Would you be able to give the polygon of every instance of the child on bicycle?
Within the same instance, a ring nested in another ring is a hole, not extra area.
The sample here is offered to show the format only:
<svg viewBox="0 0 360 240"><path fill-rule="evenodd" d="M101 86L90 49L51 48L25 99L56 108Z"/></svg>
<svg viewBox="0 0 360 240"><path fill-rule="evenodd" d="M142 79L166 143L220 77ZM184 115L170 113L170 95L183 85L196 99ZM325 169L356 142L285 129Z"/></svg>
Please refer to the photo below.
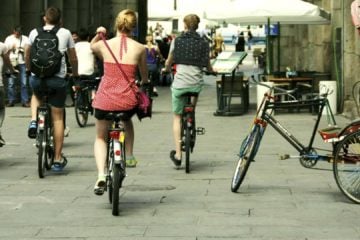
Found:
<svg viewBox="0 0 360 240"><path fill-rule="evenodd" d="M162 71L170 71L172 64L176 64L176 73L171 87L172 95L172 110L174 114L173 121L173 133L175 145L175 150L170 151L170 158L176 167L180 167L182 154L181 147L181 115L185 103L181 95L187 92L193 92L200 93L203 85L203 72L202 70L205 66L209 72L214 72L210 62L210 51L208 42L199 35L196 31L200 22L200 18L194 14L190 14L184 17L184 31L176 38L171 43L169 55L165 63L165 69ZM194 103L196 106L196 99Z"/></svg>

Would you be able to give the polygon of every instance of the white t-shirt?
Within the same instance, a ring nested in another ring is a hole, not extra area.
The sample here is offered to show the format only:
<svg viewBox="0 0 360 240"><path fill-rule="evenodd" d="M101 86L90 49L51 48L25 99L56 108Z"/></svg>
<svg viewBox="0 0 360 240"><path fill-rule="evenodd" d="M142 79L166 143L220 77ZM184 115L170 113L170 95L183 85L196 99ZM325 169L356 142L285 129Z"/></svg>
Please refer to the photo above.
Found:
<svg viewBox="0 0 360 240"><path fill-rule="evenodd" d="M94 69L95 57L90 47L90 43L86 41L80 41L75 44L75 48L78 61L78 74L81 75L91 75L94 73Z"/></svg>
<svg viewBox="0 0 360 240"><path fill-rule="evenodd" d="M24 56L24 50L26 45L29 44L29 39L27 36L23 35L22 35L18 38L16 38L14 34L12 34L5 39L5 44L10 51L11 49L9 57L11 62L17 62L17 64L23 64L25 63Z"/></svg>
<svg viewBox="0 0 360 240"><path fill-rule="evenodd" d="M57 32L57 36L59 40L59 51L64 55L62 59L61 68L59 73L54 75L63 78L65 78L67 72L66 71L66 65L65 52L70 48L74 48L75 46L71 33L68 29L62 28L60 28ZM29 41L30 45L33 43L38 33L36 29L34 29L30 32L29 37ZM55 26L51 25L46 25L45 24L44 29L49 30L50 30Z"/></svg>
<svg viewBox="0 0 360 240"><path fill-rule="evenodd" d="M3 85L2 72L4 63L3 58L2 56L1 58L1 56L6 54L8 50L6 45L4 43L0 42L0 56L1 54L0 59L0 87L4 86Z"/></svg>

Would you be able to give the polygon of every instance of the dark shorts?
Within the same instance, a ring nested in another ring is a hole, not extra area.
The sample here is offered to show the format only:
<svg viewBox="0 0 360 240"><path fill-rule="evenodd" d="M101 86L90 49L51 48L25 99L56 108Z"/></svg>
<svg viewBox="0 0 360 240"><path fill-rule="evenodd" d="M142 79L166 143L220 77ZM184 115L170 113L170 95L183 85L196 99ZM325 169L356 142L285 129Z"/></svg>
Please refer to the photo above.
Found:
<svg viewBox="0 0 360 240"><path fill-rule="evenodd" d="M47 78L41 80L41 79L33 75L29 77L30 83L30 85L33 91L37 98L41 99L45 93L44 89L41 85L41 81L45 81L42 83L47 87L46 91L48 94L48 103L52 106L59 108L63 108L65 107L65 103L67 92L68 83L67 79L63 78L57 77L56 76Z"/></svg>
<svg viewBox="0 0 360 240"><path fill-rule="evenodd" d="M132 119L131 118L136 112L136 108L133 109L124 111L108 111L97 109L95 109L95 113L94 115L97 120L106 120L106 115L109 113L114 112L112 113L124 112L126 115L126 119L125 117L124 121L128 121Z"/></svg>

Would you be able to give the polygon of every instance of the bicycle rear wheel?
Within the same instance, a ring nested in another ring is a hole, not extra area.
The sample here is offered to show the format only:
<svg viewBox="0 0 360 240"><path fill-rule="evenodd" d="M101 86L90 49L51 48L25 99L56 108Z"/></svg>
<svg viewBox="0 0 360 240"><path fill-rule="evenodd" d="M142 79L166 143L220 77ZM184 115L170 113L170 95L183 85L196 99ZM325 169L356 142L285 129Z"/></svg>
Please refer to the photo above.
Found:
<svg viewBox="0 0 360 240"><path fill-rule="evenodd" d="M76 121L80 127L85 127L87 123L88 119L89 112L88 111L89 102L88 93L87 91L81 91L81 90L77 92L77 95L75 101L75 105L74 105Z"/></svg>
<svg viewBox="0 0 360 240"><path fill-rule="evenodd" d="M190 127L186 126L185 127L185 138L184 142L185 146L185 172L188 173L190 172L190 161L191 143L191 131Z"/></svg>
<svg viewBox="0 0 360 240"><path fill-rule="evenodd" d="M45 159L45 166L47 170L50 170L53 163L54 157L54 143L52 130L49 126L46 131L48 133L46 134L47 138L46 150Z"/></svg>
<svg viewBox="0 0 360 240"><path fill-rule="evenodd" d="M334 156L333 167L334 176L337 184L340 189L345 196L352 201L356 203L360 203L360 132L354 132L345 137L342 141L337 144Z"/></svg>
<svg viewBox="0 0 360 240"><path fill-rule="evenodd" d="M46 152L46 131L40 130L37 135L38 147L38 174L40 178L44 178L45 174L46 164L46 157L47 159Z"/></svg>
<svg viewBox="0 0 360 240"><path fill-rule="evenodd" d="M246 174L251 162L254 158L256 154L259 141L260 141L261 134L260 133L260 129L259 125L254 125L252 130L248 136L243 140L240 150L239 157L232 180L231 185L231 190L232 192L236 192L239 188Z"/></svg>
<svg viewBox="0 0 360 240"><path fill-rule="evenodd" d="M125 154L125 146L124 142L122 143L113 140L113 144L120 144L119 148L114 147L114 149L120 149L120 157L119 155L115 158L115 154L116 154L119 154L114 152L113 157L114 155L114 160L118 159L117 160L116 164L115 161L113 162L113 166L112 177L113 175L112 182L112 215L117 216L119 215L119 200L120 188L122 187L122 183L125 177L125 167L126 163Z"/></svg>
<svg viewBox="0 0 360 240"><path fill-rule="evenodd" d="M119 215L119 194L121 178L120 174L121 174L120 164L114 164L113 167L113 179L112 183L113 187L112 192L112 215L117 216Z"/></svg>
<svg viewBox="0 0 360 240"><path fill-rule="evenodd" d="M108 140L108 145L107 158L107 186L108 196L110 204L112 203L113 187L113 165L114 160L113 149L113 142L112 140Z"/></svg>

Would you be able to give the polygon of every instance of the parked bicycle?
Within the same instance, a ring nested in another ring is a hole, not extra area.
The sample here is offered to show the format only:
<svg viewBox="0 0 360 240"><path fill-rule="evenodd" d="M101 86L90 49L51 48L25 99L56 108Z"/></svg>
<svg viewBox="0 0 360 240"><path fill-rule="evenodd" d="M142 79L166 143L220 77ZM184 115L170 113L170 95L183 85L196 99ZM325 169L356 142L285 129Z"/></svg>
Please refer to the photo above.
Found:
<svg viewBox="0 0 360 240"><path fill-rule="evenodd" d="M44 178L46 170L50 170L53 163L54 157L54 148L53 129L51 113L51 108L48 102L48 98L49 90L45 85L43 81L41 81L43 95L42 99L41 104L37 109L37 123L36 146L38 150L38 174L40 178Z"/></svg>
<svg viewBox="0 0 360 240"><path fill-rule="evenodd" d="M333 163L333 171L336 182L341 191L347 198L356 203L360 203L360 121L355 121L342 128L337 127L328 102L327 96L329 92L325 93L314 99L304 100L297 100L295 99L287 101L274 101L275 96L274 91L287 95L291 98L294 91L289 91L274 87L270 87L262 83L256 83L263 86L269 87L269 91L265 94L255 116L250 132L243 141L241 145L239 155L231 185L232 192L236 192L239 188L244 179L250 165L253 161L260 146L261 140L265 132L267 125L271 126L287 141L299 152L299 158L302 166L309 168L313 167L319 160L325 160ZM313 107L318 110L317 117L309 141L307 145L303 144L272 115L274 110L284 108ZM324 108L328 109L333 126L328 128L319 130L319 132L325 142L332 143L332 150L328 150L333 154L327 155L318 154L316 149L313 145L314 139L317 132Z"/></svg>
<svg viewBox="0 0 360 240"><path fill-rule="evenodd" d="M92 104L92 96L96 90L98 86L100 79L100 77L93 78L95 77L81 75L79 78L74 81L75 85L74 86L75 90L74 97L74 107L76 120L78 124L80 127L84 127L87 125L88 119L89 114L93 115L94 109L93 111Z"/></svg>
<svg viewBox="0 0 360 240"><path fill-rule="evenodd" d="M112 204L112 214L116 217L119 213L119 197L120 189L124 180L126 176L126 167L125 138L125 134L124 121L129 119L127 112L109 112L105 118L105 119L113 122L111 127L108 130L107 152L106 163L107 171L106 184L105 191L108 191L109 202Z"/></svg>

